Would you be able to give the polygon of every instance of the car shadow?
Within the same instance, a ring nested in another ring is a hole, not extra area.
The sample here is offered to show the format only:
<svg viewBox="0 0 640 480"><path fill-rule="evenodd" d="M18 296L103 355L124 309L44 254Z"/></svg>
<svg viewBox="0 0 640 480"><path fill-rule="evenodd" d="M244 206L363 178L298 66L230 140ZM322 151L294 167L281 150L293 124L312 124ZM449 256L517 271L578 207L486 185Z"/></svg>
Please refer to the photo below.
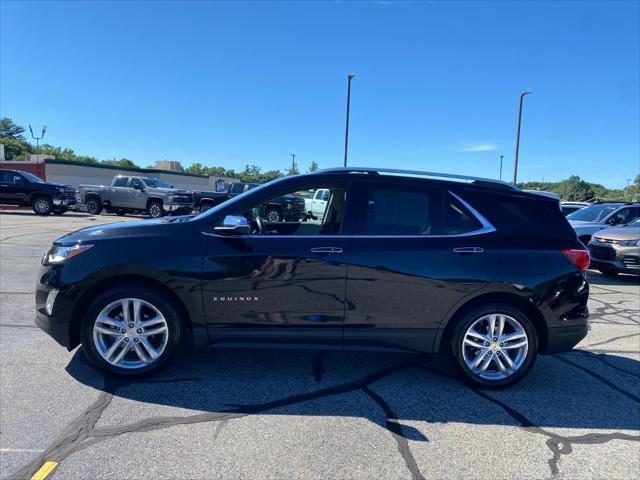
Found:
<svg viewBox="0 0 640 480"><path fill-rule="evenodd" d="M609 285L613 286L624 285L640 285L640 275L620 274L614 277L604 275L598 271L588 270L587 273L587 279L590 284L597 285Z"/></svg>
<svg viewBox="0 0 640 480"><path fill-rule="evenodd" d="M536 365L524 380L509 389L497 391L475 389L463 383L446 357L441 355L421 356L385 353L333 351L209 349L177 358L165 369L150 378L126 379L101 374L91 366L79 348L66 368L69 374L88 387L111 394L113 398L126 403L125 408L140 408L130 401L156 405L154 412L162 422L188 423L210 421L256 414L358 417L366 419L404 438L428 442L427 434L406 422L485 424L514 426L543 428L627 430L640 430L640 362L620 355L591 353L585 350L574 350L561 355L539 357Z"/></svg>

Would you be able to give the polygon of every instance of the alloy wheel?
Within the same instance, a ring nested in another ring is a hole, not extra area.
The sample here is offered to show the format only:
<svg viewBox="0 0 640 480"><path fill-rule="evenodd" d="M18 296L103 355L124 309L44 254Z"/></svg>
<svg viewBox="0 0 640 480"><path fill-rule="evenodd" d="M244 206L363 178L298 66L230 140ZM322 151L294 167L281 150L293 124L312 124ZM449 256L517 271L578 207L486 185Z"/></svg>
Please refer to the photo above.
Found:
<svg viewBox="0 0 640 480"><path fill-rule="evenodd" d="M116 367L126 369L137 369L149 366L157 361L162 355L168 343L169 337L169 329L166 319L158 309L150 303L136 298L124 298L112 302L102 309L95 321L93 328L93 341L99 355L107 362Z"/></svg>
<svg viewBox="0 0 640 480"><path fill-rule="evenodd" d="M267 214L267 219L268 219L270 223L276 223L280 221L280 213L276 210L270 210Z"/></svg>
<svg viewBox="0 0 640 480"><path fill-rule="evenodd" d="M149 210L150 216L154 218L158 218L162 216L162 208L159 204L155 203L153 204L152 204Z"/></svg>
<svg viewBox="0 0 640 480"><path fill-rule="evenodd" d="M34 203L34 207L37 212L41 214L44 214L49 212L50 208L49 202L45 199L39 199Z"/></svg>
<svg viewBox="0 0 640 480"><path fill-rule="evenodd" d="M521 368L527 357L529 342L527 334L523 326L514 317L500 313L493 313L480 317L468 327L462 341L462 356L471 374L484 380L502 380L512 376Z"/></svg>

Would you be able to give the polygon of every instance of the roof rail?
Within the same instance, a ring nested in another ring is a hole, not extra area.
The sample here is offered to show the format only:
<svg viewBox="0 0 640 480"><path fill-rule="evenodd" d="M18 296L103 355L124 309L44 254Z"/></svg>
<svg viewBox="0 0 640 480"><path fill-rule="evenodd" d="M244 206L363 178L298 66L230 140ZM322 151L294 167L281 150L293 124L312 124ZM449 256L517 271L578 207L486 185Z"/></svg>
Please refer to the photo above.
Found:
<svg viewBox="0 0 640 480"><path fill-rule="evenodd" d="M334 167L315 171L314 174L333 173L361 173L376 174L385 173L403 175L408 175L429 177L462 180L493 184L494 186L507 187L511 189L519 189L511 184L500 180L472 176L453 174L432 172L412 170L395 169L387 168L363 167Z"/></svg>

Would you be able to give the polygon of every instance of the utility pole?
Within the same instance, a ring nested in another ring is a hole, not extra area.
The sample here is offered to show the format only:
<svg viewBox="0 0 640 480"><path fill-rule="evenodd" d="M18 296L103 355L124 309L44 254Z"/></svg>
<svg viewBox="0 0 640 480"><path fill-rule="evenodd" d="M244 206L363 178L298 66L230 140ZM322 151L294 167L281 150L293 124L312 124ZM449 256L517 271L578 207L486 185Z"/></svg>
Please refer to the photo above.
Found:
<svg viewBox="0 0 640 480"><path fill-rule="evenodd" d="M345 140L344 157L344 167L347 167L348 145L349 118L350 110L350 91L351 81L355 75L351 73L347 75L348 83L347 95L346 118Z"/></svg>
<svg viewBox="0 0 640 480"><path fill-rule="evenodd" d="M502 171L503 161L504 155L500 155L500 172L499 179L502 180Z"/></svg>
<svg viewBox="0 0 640 480"><path fill-rule="evenodd" d="M627 201L628 197L629 186L631 179L626 179L627 183L627 185L625 189L625 202Z"/></svg>
<svg viewBox="0 0 640 480"><path fill-rule="evenodd" d="M292 164L291 171L293 175L295 171L296 169L296 165L295 160L296 154L291 153L292 160Z"/></svg>
<svg viewBox="0 0 640 480"><path fill-rule="evenodd" d="M29 123L29 128L32 138L36 140L36 154L38 154L39 148L39 142L44 136L47 130L47 126L45 125L42 130L40 137L36 137L30 124Z"/></svg>
<svg viewBox="0 0 640 480"><path fill-rule="evenodd" d="M523 100L523 98L531 93L530 91L524 91L520 96L519 102L519 106L517 126L516 145L515 150L514 173L513 180L513 184L515 187L517 180L518 161L519 151L520 135Z"/></svg>

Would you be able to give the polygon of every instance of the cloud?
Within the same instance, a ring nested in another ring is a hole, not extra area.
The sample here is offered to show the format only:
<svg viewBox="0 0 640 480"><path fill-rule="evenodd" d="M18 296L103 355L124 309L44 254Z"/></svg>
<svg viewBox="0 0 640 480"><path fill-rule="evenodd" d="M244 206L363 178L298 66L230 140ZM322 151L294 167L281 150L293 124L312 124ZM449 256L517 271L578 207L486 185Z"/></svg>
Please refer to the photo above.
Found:
<svg viewBox="0 0 640 480"><path fill-rule="evenodd" d="M461 151L466 152L484 152L495 151L497 150L497 146L493 144L489 143L481 143L479 144L474 144L470 145L467 147L462 149Z"/></svg>

